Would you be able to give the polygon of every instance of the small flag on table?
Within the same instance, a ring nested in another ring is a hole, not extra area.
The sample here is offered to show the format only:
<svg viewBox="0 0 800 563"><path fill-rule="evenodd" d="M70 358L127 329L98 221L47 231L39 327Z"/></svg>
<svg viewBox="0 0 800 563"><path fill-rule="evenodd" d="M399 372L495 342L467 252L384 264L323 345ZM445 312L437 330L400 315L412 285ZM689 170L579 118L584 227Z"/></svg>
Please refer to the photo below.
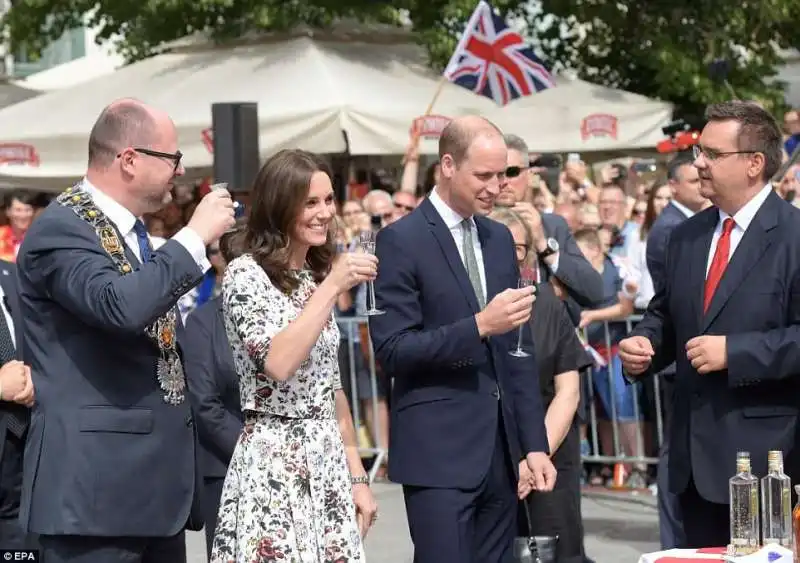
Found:
<svg viewBox="0 0 800 563"><path fill-rule="evenodd" d="M793 563L793 554L791 550L775 545L769 545L750 555L735 557L726 555L726 548L682 549L674 549L641 555L638 563Z"/></svg>

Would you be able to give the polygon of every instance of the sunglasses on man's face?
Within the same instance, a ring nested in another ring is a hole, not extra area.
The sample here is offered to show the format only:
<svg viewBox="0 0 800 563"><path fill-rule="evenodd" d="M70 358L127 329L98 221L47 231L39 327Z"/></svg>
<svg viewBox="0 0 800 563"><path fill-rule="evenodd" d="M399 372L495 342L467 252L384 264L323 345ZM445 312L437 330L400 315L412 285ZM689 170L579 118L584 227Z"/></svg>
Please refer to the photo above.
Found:
<svg viewBox="0 0 800 563"><path fill-rule="evenodd" d="M519 176L524 170L527 170L531 167L527 166L509 166L506 170L505 174L507 178L515 178Z"/></svg>

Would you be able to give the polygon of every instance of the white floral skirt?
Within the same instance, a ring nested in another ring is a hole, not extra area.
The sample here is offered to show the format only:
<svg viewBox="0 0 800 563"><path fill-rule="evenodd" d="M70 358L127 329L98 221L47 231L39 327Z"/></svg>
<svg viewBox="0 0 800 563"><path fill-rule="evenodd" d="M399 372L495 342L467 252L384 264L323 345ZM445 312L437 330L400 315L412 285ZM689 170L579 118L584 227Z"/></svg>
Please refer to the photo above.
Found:
<svg viewBox="0 0 800 563"><path fill-rule="evenodd" d="M337 420L290 419L264 415L246 422L233 455L223 487L211 559L211 563L255 563L279 561L290 563L344 563L365 561L362 543L356 521L350 478Z"/></svg>

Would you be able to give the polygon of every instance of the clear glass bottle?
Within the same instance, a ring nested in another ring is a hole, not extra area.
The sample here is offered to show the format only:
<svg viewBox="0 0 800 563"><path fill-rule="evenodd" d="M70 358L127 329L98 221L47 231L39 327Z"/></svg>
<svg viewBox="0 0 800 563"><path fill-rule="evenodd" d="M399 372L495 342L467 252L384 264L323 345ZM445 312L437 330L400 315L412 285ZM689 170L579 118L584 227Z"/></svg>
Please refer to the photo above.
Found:
<svg viewBox="0 0 800 563"><path fill-rule="evenodd" d="M781 451L768 451L768 474L761 479L762 539L763 545L772 544L777 544L788 549L792 548L793 543L792 538L791 478L783 472L783 457Z"/></svg>
<svg viewBox="0 0 800 563"><path fill-rule="evenodd" d="M748 555L755 552L759 549L760 528L759 523L759 510L758 479L751 473L750 454L746 452L737 452L736 473L729 481L730 509L730 540L734 556Z"/></svg>

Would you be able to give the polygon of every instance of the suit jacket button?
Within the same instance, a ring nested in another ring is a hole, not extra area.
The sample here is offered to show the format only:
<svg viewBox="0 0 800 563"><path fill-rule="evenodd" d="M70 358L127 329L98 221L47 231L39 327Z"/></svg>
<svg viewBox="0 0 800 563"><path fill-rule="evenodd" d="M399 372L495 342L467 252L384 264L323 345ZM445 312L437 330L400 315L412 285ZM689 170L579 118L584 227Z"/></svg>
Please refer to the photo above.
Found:
<svg viewBox="0 0 800 563"><path fill-rule="evenodd" d="M191 415L187 415L186 419L185 420L186 426L191 428L193 425L193 419Z"/></svg>
<svg viewBox="0 0 800 563"><path fill-rule="evenodd" d="M492 396L497 399L501 398L500 397L500 393L497 389L492 392Z"/></svg>

